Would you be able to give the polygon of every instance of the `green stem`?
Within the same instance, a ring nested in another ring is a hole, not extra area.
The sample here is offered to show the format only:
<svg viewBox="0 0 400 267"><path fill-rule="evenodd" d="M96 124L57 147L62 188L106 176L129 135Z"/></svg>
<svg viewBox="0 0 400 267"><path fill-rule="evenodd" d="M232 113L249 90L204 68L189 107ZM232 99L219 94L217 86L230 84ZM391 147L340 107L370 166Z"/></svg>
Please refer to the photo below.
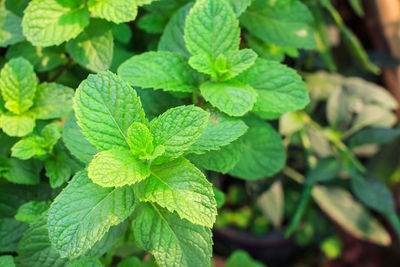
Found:
<svg viewBox="0 0 400 267"><path fill-rule="evenodd" d="M311 196L311 193L314 186L314 184L305 184L300 198L299 203L296 209L294 216L293 216L291 221L285 232L285 236L286 238L290 236L296 231L306 209Z"/></svg>
<svg viewBox="0 0 400 267"><path fill-rule="evenodd" d="M285 232L285 237L291 236L296 230L303 216L308 205L308 203L311 197L311 193L314 186L312 182L304 185L299 202L294 215L287 228ZM311 143L306 133L304 128L300 133L300 135L305 153L306 154L307 162L308 169L312 169L315 165L315 164L311 149Z"/></svg>

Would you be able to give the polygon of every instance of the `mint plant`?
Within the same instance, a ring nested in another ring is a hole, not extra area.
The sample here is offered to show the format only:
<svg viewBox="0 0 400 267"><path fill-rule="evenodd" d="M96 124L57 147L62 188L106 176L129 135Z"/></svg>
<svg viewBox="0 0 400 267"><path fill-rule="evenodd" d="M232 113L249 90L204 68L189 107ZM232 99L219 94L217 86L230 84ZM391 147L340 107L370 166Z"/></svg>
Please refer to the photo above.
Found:
<svg viewBox="0 0 400 267"><path fill-rule="evenodd" d="M246 7L237 5L232 7L229 1L201 0L195 3L192 8L190 4L178 12L187 13L184 30L177 31L174 24L168 24L160 43L160 52L147 52L130 58L118 68L118 74L132 85L146 88L161 89L168 92L192 93L193 103L209 109L216 109L223 113L211 118L209 129L210 133L205 133L203 139L215 138L211 135L225 135L225 123L230 120L230 129L238 129L238 134L225 142L207 150L198 149L196 145L188 152L195 154L188 157L205 169L231 174L244 179L257 179L275 174L283 167L285 160L284 148L279 136L270 125L253 116L244 117L244 122L254 125L246 132L240 132L244 125L242 120L227 117L241 117L251 112L263 119L275 119L284 113L304 108L309 101L308 92L300 76L293 70L277 62L258 58L256 53L250 49L240 49L240 28L235 9L242 10ZM181 23L182 19L173 20L169 23ZM176 40L181 40L179 46L172 43ZM243 135L243 137L230 145L230 143ZM202 99L212 105L207 106Z"/></svg>
<svg viewBox="0 0 400 267"><path fill-rule="evenodd" d="M3 102L0 109L1 113L0 122L0 126L5 133L11 136L23 137L29 134L33 131L37 119L45 120L54 119L68 114L71 109L73 90L65 86L54 83L44 83L38 84L38 79L33 71L33 67L30 62L21 57L19 58L11 59L2 69L0 73L0 86Z"/></svg>
<svg viewBox="0 0 400 267"><path fill-rule="evenodd" d="M100 152L95 155L89 164L88 169L77 174L50 206L48 223L50 239L62 256L72 258L80 256L95 245L112 226L120 224L130 216L133 211L132 230L139 245L153 254L161 266L196 264L201 265L211 260L211 228L216 218L216 203L212 187L200 170L182 156L201 135L208 122L209 114L198 107L184 106L170 109L150 122L146 118L137 94L128 84L110 72L103 72L96 75L90 75L77 89L74 106L75 113L83 134ZM73 211L79 206L79 213Z"/></svg>

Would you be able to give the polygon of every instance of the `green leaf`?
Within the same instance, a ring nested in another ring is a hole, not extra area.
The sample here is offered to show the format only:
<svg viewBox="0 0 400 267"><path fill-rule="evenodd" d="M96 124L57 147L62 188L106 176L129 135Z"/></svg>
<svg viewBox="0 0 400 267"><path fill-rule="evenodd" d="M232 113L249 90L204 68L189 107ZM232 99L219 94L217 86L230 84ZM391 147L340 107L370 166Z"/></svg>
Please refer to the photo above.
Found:
<svg viewBox="0 0 400 267"><path fill-rule="evenodd" d="M279 135L268 123L260 121L247 120L246 124L250 127L244 136L242 136L240 140L244 142L244 151L241 155L240 160L233 170L228 173L232 175L247 180L255 180L274 175L284 167L286 159L285 150L281 139Z"/></svg>
<svg viewBox="0 0 400 267"><path fill-rule="evenodd" d="M184 38L187 48L191 55L206 54L213 62L218 55L237 50L239 46L240 38L240 32L239 23L231 6L226 0L198 0L195 4L188 15L186 20L186 24L184 32Z"/></svg>
<svg viewBox="0 0 400 267"><path fill-rule="evenodd" d="M349 141L351 147L353 148L365 145L374 144L386 144L391 142L400 135L400 130L398 129L382 128L368 128L360 131L356 133L352 136L351 137Z"/></svg>
<svg viewBox="0 0 400 267"><path fill-rule="evenodd" d="M138 6L137 0L88 0L88 4L90 12L99 17L115 23L120 23L127 22L131 21L135 19L137 15L137 4Z"/></svg>
<svg viewBox="0 0 400 267"><path fill-rule="evenodd" d="M33 45L45 47L54 45L58 45L64 42L74 38L89 24L89 10L85 7L81 8L64 5L58 0L32 0L25 10L22 22L23 33L25 36Z"/></svg>
<svg viewBox="0 0 400 267"><path fill-rule="evenodd" d="M225 81L231 79L235 77L245 70L251 67L254 63L257 57L257 55L253 50L249 49L243 49L241 50L228 52L226 55L226 63L221 69L216 65L214 66L218 74L218 81Z"/></svg>
<svg viewBox="0 0 400 267"><path fill-rule="evenodd" d="M177 160L157 166L152 166L151 171L152 175L148 178L135 186L135 192L141 201L146 201L155 202L162 207L167 209L171 212L176 212L182 219L186 219L192 223L202 225L211 228L214 224L217 213L216 203L211 184L206 179L202 172L199 170L187 160L182 157Z"/></svg>
<svg viewBox="0 0 400 267"><path fill-rule="evenodd" d="M21 18L17 16L13 13L5 9L1 9L0 12L0 47L6 47L13 44L17 43L23 40L24 40L24 36L22 34L21 22Z"/></svg>
<svg viewBox="0 0 400 267"><path fill-rule="evenodd" d="M125 23L121 23L123 24L116 24L112 25L112 33L115 40L123 44L129 44L129 43L131 40L132 36L132 32L130 27Z"/></svg>
<svg viewBox="0 0 400 267"><path fill-rule="evenodd" d="M137 24L138 28L148 33L154 34L158 34L162 33L166 23L166 18L163 16L157 13L148 13L143 15L140 19Z"/></svg>
<svg viewBox="0 0 400 267"><path fill-rule="evenodd" d="M95 155L94 159L91 162L88 167L88 177L95 183L103 187L121 187L127 185L131 185L144 179L150 175L150 167L136 158L130 150L112 149L111 150L103 151Z"/></svg>
<svg viewBox="0 0 400 267"><path fill-rule="evenodd" d="M241 17L239 16L249 7L252 2L252 0L229 0L230 4L231 4L233 9L235 12L237 17Z"/></svg>
<svg viewBox="0 0 400 267"><path fill-rule="evenodd" d="M170 109L158 117L152 120L150 124L150 130L153 135L154 141L154 147L161 145L165 147L165 153L155 161L161 163L179 157L194 144L201 135L208 122L209 113L198 107L192 106L182 106Z"/></svg>
<svg viewBox="0 0 400 267"><path fill-rule="evenodd" d="M334 187L315 186L311 194L321 209L328 214L331 218L333 220L346 230L347 232L360 239L369 241L376 244L387 246L391 244L391 238L383 226L374 218L370 214L360 203L356 202L350 193L338 187Z"/></svg>
<svg viewBox="0 0 400 267"><path fill-rule="evenodd" d="M13 252L17 250L18 243L21 238L24 231L28 228L26 224L18 221L11 218L0 218L0 253L3 252Z"/></svg>
<svg viewBox="0 0 400 267"><path fill-rule="evenodd" d="M114 41L110 26L107 22L101 20L93 19L90 24L78 37L67 42L66 46L66 50L74 60L84 67L94 72L98 72L107 70L110 68L113 56L113 49Z"/></svg>
<svg viewBox="0 0 400 267"><path fill-rule="evenodd" d="M19 207L16 216L15 214L15 219L22 222L29 224L34 222L37 219L45 212L46 212L49 207L49 203L44 201L40 202L35 201L31 201L25 203Z"/></svg>
<svg viewBox="0 0 400 267"><path fill-rule="evenodd" d="M135 155L143 157L149 155L153 152L154 149L153 144L153 137L150 131L147 127L147 126L141 123L135 122L128 128L128 133L127 133L129 145L130 147L130 151Z"/></svg>
<svg viewBox="0 0 400 267"><path fill-rule="evenodd" d="M62 47L55 47L57 46L49 47L40 47L34 46L30 43L26 41L13 45L9 47L6 54L6 58L10 60L10 59L22 56L23 57L32 63L36 71L43 72L51 70L59 66L67 63L67 58Z"/></svg>
<svg viewBox="0 0 400 267"><path fill-rule="evenodd" d="M218 83L210 82L206 82L201 85L200 89L202 96L214 106L225 113L231 116L243 116L253 108L253 106L257 99L257 92L249 85L236 81L227 81L229 82Z"/></svg>
<svg viewBox="0 0 400 267"><path fill-rule="evenodd" d="M243 151L243 144L240 140L234 142L215 151L210 151L200 155L195 154L191 154L187 156L189 160L196 164L196 165L201 167L207 170L218 172L225 174L232 170L241 158L241 154Z"/></svg>
<svg viewBox="0 0 400 267"><path fill-rule="evenodd" d="M29 226L30 227L25 233L20 243L19 243L17 260L19 265L23 267L65 267L69 260L68 258L62 258L51 243L49 239L49 235L47 227L47 212L42 217ZM123 223L123 224L113 227L107 233L85 256L90 257L100 257L107 251L109 251L119 238L126 232L127 224Z"/></svg>
<svg viewBox="0 0 400 267"><path fill-rule="evenodd" d="M255 64L249 69L238 76L237 79L246 84L250 85L257 91L258 95L257 101L254 105L253 111L259 116L265 119L276 119L281 115L289 111L293 111L303 109L310 101L307 89L305 84L295 70L291 69L286 66L274 61L269 61L262 59L257 59Z"/></svg>
<svg viewBox="0 0 400 267"><path fill-rule="evenodd" d="M52 204L49 210L49 215L48 224L50 240L62 257L75 258L83 254L105 235L111 226L120 224L130 215L134 207L135 200L132 188L128 186L117 188L103 188L91 182L88 178L86 172L79 172L62 192L57 197Z"/></svg>
<svg viewBox="0 0 400 267"><path fill-rule="evenodd" d="M7 267L15 267L14 259L13 256L9 255L3 255L5 256L0 256L0 266Z"/></svg>
<svg viewBox="0 0 400 267"><path fill-rule="evenodd" d="M117 267L143 267L142 262L138 257L134 256L127 258L118 263Z"/></svg>
<svg viewBox="0 0 400 267"><path fill-rule="evenodd" d="M95 258L89 258L85 257L76 260L68 264L67 267L103 267L103 266L99 259Z"/></svg>
<svg viewBox="0 0 400 267"><path fill-rule="evenodd" d="M56 188L62 185L67 181L68 181L72 174L73 174L72 170L72 166L70 166L70 161L68 155L64 152L59 149L57 149L54 154L51 158L45 161L45 165L46 175L49 179L51 187Z"/></svg>
<svg viewBox="0 0 400 267"><path fill-rule="evenodd" d="M218 79L218 75L214 69L214 63L212 59L207 55L203 54L198 54L191 57L190 58L188 62L191 67L199 72L207 75L211 75L212 78L216 80Z"/></svg>
<svg viewBox="0 0 400 267"><path fill-rule="evenodd" d="M249 30L254 35L262 40L279 46L312 49L316 47L313 30L313 18L311 13L308 9L306 5L297 0L269 1L259 0L255 0L249 8L241 15L240 20L241 24Z"/></svg>
<svg viewBox="0 0 400 267"><path fill-rule="evenodd" d="M18 256L16 259L20 267L63 267L67 264L68 260L67 258L61 258L59 254L51 244L49 238L47 226L47 212L40 217L40 218L30 225L29 229L25 232L18 246Z"/></svg>
<svg viewBox="0 0 400 267"><path fill-rule="evenodd" d="M201 154L207 151L213 150L217 150L220 148L229 144L240 137L246 132L248 128L246 124L241 120L237 118L230 117L224 114L213 111L211 111L210 119L206 127L204 128L203 133L197 141L192 145L188 151L188 153L192 153Z"/></svg>
<svg viewBox="0 0 400 267"><path fill-rule="evenodd" d="M239 267L243 266L250 267L265 267L265 265L255 260L246 252L242 250L237 250L231 254L226 263L223 267Z"/></svg>
<svg viewBox="0 0 400 267"><path fill-rule="evenodd" d="M177 53L163 51L158 52L147 52L137 56L134 56L123 63L118 69L118 73L123 79L127 81L133 86L138 86L145 88L162 89L166 91L189 92L196 91L198 80L195 73L189 66L185 57Z"/></svg>
<svg viewBox="0 0 400 267"><path fill-rule="evenodd" d="M84 163L87 164L93 159L93 156L99 152L93 145L86 140L79 127L76 119L73 112L67 119L64 125L63 134L63 140L66 146L71 153L77 158Z"/></svg>
<svg viewBox="0 0 400 267"><path fill-rule="evenodd" d="M147 123L145 117L140 101L135 91L126 83L117 76L109 72L103 72L96 75L89 75L87 79L82 82L76 92L74 103L75 114L78 120L78 124L81 128L83 133L88 141L92 143L95 147L101 150L124 148L129 149L126 133L129 127L135 121L143 123Z"/></svg>
<svg viewBox="0 0 400 267"><path fill-rule="evenodd" d="M139 246L153 254L156 259L158 265L162 267L177 266L210 266L212 253L212 233L208 228L198 225L191 224L187 221L180 218L175 213L170 213L166 210L158 207L153 204L144 203L140 203L135 210L135 217L132 223L132 229L135 239Z"/></svg>
<svg viewBox="0 0 400 267"><path fill-rule="evenodd" d="M37 84L38 82L32 66L29 61L28 61L23 58L19 57L10 60L2 69L0 75L0 87L4 101L5 101L5 107L12 112L16 114L20 114L28 110L32 106Z"/></svg>
<svg viewBox="0 0 400 267"><path fill-rule="evenodd" d="M188 57L190 56L189 51L187 50L185 42L183 37L184 35L184 30L185 26L186 18L189 12L193 5L193 3L188 3L177 11L175 13L171 18L167 24L161 37L160 41L158 45L158 50L163 51L167 51L176 52Z"/></svg>
<svg viewBox="0 0 400 267"><path fill-rule="evenodd" d="M13 183L31 185L35 185L40 183L40 172L42 168L42 164L36 160L27 160L25 161L13 158L10 158L7 165L7 170L4 175L4 178Z"/></svg>
<svg viewBox="0 0 400 267"><path fill-rule="evenodd" d="M24 160L30 159L31 158L35 156L39 156L47 154L47 152L43 147L43 139L39 137L33 136L34 137L29 137L22 139L16 143L14 145L11 150L11 156L14 157Z"/></svg>
<svg viewBox="0 0 400 267"><path fill-rule="evenodd" d="M54 146L56 145L58 141L61 137L61 130L58 124L56 123L49 123L42 129L41 134L43 136L45 143L46 147L50 150L48 151L52 151Z"/></svg>
<svg viewBox="0 0 400 267"><path fill-rule="evenodd" d="M14 136L21 137L25 136L31 133L33 130L35 126L35 120L31 117L24 115L19 116L7 115L0 115L0 126L5 133L10 136Z"/></svg>
<svg viewBox="0 0 400 267"><path fill-rule="evenodd" d="M390 190L381 179L373 174L368 174L364 177L360 175L355 175L351 175L350 185L352 190L358 199L362 202L367 206L379 212L386 214L395 213L396 211L396 207L394 199Z"/></svg>
<svg viewBox="0 0 400 267"><path fill-rule="evenodd" d="M337 178L342 168L341 164L337 158L333 157L325 157L327 158L320 159L314 168L310 170L307 174L305 178L305 182L308 183L313 183L324 182L332 180L332 179Z"/></svg>

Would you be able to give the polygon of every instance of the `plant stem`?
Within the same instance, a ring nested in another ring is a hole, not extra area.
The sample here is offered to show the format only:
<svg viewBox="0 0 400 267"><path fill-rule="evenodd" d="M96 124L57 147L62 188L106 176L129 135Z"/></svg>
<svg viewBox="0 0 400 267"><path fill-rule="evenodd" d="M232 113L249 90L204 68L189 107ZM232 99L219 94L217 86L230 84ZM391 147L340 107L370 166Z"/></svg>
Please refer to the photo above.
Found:
<svg viewBox="0 0 400 267"><path fill-rule="evenodd" d="M57 80L65 71L69 68L73 61L69 56L68 58L68 62L64 65L60 67L53 77L49 78L48 82L53 82Z"/></svg>
<svg viewBox="0 0 400 267"><path fill-rule="evenodd" d="M291 220L289 225L285 232L285 237L291 236L296 230L301 220L308 205L308 203L311 197L311 193L314 186L312 182L304 185L299 202L294 215ZM315 165L315 160L312 154L311 147L311 142L306 134L305 129L301 129L300 135L305 153L306 154L307 162L308 169L312 169Z"/></svg>

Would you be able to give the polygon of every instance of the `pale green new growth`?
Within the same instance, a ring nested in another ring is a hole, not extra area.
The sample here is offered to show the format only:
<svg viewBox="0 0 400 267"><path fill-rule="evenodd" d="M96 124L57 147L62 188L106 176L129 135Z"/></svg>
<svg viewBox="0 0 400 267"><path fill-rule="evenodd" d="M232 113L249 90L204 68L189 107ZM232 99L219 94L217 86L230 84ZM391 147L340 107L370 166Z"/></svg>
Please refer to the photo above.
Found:
<svg viewBox="0 0 400 267"><path fill-rule="evenodd" d="M103 151L95 155L94 159L91 162L88 167L88 176L93 182L103 187L119 187L136 183L144 179L150 175L150 166L135 158L131 151L119 149L110 149L112 150Z"/></svg>
<svg viewBox="0 0 400 267"><path fill-rule="evenodd" d="M0 126L5 133L10 136L15 136L22 137L27 135L32 132L35 126L35 121L32 117L21 115L22 116L10 115L1 115L0 118Z"/></svg>
<svg viewBox="0 0 400 267"><path fill-rule="evenodd" d="M2 69L0 75L0 87L4 101L5 101L5 106L7 109L15 114L20 114L28 110L33 104L33 99L35 95L36 88L38 81L36 76L33 70L33 67L28 61L21 57L10 60Z"/></svg>
<svg viewBox="0 0 400 267"><path fill-rule="evenodd" d="M154 150L153 141L153 137L150 131L147 127L147 126L143 124L138 122L134 122L128 129L127 138L128 136L128 143L130 147L131 152L135 155L136 155L140 157L145 157L151 155L151 154Z"/></svg>

